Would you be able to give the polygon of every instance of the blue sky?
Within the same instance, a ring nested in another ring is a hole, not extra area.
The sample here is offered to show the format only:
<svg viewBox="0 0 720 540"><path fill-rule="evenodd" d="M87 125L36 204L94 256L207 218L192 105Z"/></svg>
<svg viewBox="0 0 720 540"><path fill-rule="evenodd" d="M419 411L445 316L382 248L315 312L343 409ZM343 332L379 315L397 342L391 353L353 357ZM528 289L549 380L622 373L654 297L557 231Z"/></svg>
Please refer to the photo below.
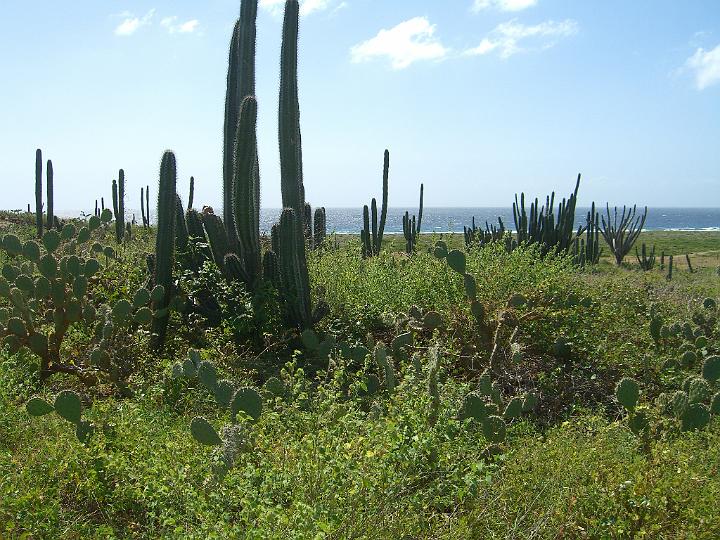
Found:
<svg viewBox="0 0 720 540"><path fill-rule="evenodd" d="M306 193L313 205L360 207L381 192L382 150L391 150L390 206L416 205L420 181L425 183L425 206L507 206L517 190L539 196L553 189L568 193L578 172L584 175L580 204L591 201L673 206L720 206L720 6L716 1L612 0L305 0L301 25L300 85ZM120 167L126 168L129 207L136 207L140 186L157 184L158 162L165 147L176 151L183 199L190 175L196 176L196 204L217 204L221 197L221 155L227 48L240 0L76 0L72 2L5 0L0 25L0 181L3 207L20 208L33 200L34 150L40 146L55 165L56 208L90 210L101 195L109 199L110 185ZM258 29L259 136L263 206L280 206L276 112L282 0L261 0Z"/></svg>

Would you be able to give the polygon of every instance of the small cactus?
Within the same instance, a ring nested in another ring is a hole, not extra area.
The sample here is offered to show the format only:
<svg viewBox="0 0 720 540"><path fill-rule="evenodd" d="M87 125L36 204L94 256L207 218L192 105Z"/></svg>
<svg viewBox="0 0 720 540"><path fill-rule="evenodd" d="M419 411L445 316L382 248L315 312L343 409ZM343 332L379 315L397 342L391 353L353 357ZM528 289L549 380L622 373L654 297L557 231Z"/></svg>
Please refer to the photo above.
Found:
<svg viewBox="0 0 720 540"><path fill-rule="evenodd" d="M633 378L625 377L618 382L615 390L616 398L620 404L628 410L632 410L636 407L639 397L640 390L639 385Z"/></svg>

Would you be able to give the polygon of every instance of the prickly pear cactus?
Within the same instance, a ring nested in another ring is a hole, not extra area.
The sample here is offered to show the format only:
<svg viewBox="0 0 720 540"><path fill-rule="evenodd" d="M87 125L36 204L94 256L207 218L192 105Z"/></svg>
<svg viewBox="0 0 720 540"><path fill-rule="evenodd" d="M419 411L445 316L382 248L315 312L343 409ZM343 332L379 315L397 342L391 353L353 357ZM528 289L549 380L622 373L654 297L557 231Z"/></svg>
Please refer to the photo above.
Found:
<svg viewBox="0 0 720 540"><path fill-rule="evenodd" d="M230 422L222 428L220 434L207 419L200 417L193 418L190 427L190 432L193 439L202 445L219 448L223 465L220 472L224 473L231 469L242 454L252 449L252 434L250 424L259 421L263 410L263 401L260 391L250 387L235 388L232 382L225 379L218 380L218 371L214 364L208 360L203 360L200 351L190 350L187 357L183 362L175 364L172 369L172 378L196 379L213 395L220 408L230 412ZM283 395L285 390L283 383L276 377L274 381L268 380L266 390L276 395Z"/></svg>
<svg viewBox="0 0 720 540"><path fill-rule="evenodd" d="M105 264L111 264L115 256L113 249L91 242L93 232L109 222L112 216L105 212L102 217L92 216L86 224L78 225L69 222L59 231L48 229L39 241L31 240L22 244L16 235L8 234L0 240L0 249L7 254L8 260L3 266L0 281L0 295L9 301L10 307L0 311L0 337L13 353L24 346L40 358L39 370L42 381L55 373L66 373L76 376L87 385L95 384L99 376L118 383L117 370L113 369L108 352L110 341L119 332L128 332L149 323L153 315L146 305L149 293L138 292L133 303L123 298L112 305L100 305L94 302L91 285ZM63 341L68 333L76 325L87 325L95 328L95 333L85 358L66 360L61 355Z"/></svg>

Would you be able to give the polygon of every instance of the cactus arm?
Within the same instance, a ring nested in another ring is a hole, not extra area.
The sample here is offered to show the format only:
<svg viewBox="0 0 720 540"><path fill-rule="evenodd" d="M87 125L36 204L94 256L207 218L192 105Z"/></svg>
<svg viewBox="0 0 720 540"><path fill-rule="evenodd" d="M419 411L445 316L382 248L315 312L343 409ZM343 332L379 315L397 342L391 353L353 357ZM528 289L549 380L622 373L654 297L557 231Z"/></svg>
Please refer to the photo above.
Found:
<svg viewBox="0 0 720 540"><path fill-rule="evenodd" d="M416 233L419 235L421 231L421 228L423 213L424 187L424 184L421 183L420 194L419 211L417 221L417 226Z"/></svg>

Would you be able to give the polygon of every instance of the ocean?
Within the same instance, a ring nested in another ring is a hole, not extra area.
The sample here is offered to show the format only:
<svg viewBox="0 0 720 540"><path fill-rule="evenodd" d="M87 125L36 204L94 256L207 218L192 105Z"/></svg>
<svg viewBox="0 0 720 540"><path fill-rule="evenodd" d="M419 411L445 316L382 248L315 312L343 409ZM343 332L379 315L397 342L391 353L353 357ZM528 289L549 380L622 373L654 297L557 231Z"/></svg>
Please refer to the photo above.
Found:
<svg viewBox="0 0 720 540"><path fill-rule="evenodd" d="M514 229L512 208L502 207L448 207L442 208L426 207L423 212L422 233L435 233L462 232L464 226L470 226L474 215L477 226L484 226L486 220L492 224L497 224L497 218L501 217L507 229ZM720 208L658 208L649 208L644 230L711 231L720 231ZM326 210L328 233L335 232L340 234L353 233L358 234L362 227L362 208L328 208ZM405 212L417 213L418 208L389 208L385 232L390 234L402 232L402 218ZM279 208L263 208L261 212L261 230L266 233L278 219L280 212ZM576 213L576 227L584 223L589 208L577 208ZM136 221L140 222L140 211L127 209L128 220L135 214ZM79 216L80 212L74 213L61 213L64 217Z"/></svg>

